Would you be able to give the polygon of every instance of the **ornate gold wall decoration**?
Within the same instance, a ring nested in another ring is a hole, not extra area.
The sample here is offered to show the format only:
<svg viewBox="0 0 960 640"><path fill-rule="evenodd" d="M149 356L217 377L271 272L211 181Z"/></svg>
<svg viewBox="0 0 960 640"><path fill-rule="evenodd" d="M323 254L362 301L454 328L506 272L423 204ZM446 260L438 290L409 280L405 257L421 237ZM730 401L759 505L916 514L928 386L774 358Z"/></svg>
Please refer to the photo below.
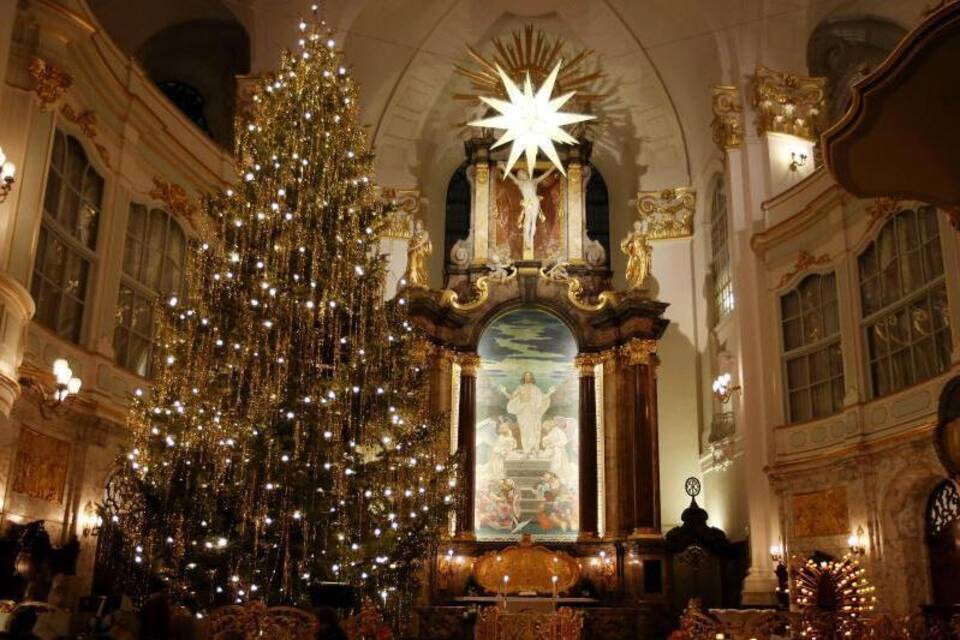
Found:
<svg viewBox="0 0 960 640"><path fill-rule="evenodd" d="M105 163L110 164L110 158L108 150L101 144L95 141L98 135L96 113L92 110L87 110L77 113L70 104L64 104L60 110L61 114L65 119L79 127L83 134L92 142Z"/></svg>
<svg viewBox="0 0 960 640"><path fill-rule="evenodd" d="M614 306L620 299L615 291L603 291L597 297L597 303L590 303L583 300L584 288L582 282L577 278L569 275L566 268L567 264L563 262L546 263L539 271L539 277L559 283L567 284L567 297L570 303L582 311L596 312L608 305Z"/></svg>
<svg viewBox="0 0 960 640"><path fill-rule="evenodd" d="M877 225L883 222L890 216L899 211L901 207L901 201L896 198L891 198L881 197L873 200L871 204L867 205L866 210L870 217L868 231L873 229Z"/></svg>
<svg viewBox="0 0 960 640"><path fill-rule="evenodd" d="M794 495L792 499L793 513L793 535L798 538L814 537L838 535L848 535L850 528L846 487L840 486L821 491Z"/></svg>
<svg viewBox="0 0 960 640"><path fill-rule="evenodd" d="M663 190L638 192L637 207L640 221L644 223L647 240L653 240L689 237L693 235L693 220L696 204L696 193L693 187L677 187Z"/></svg>
<svg viewBox="0 0 960 640"><path fill-rule="evenodd" d="M421 210L421 195L419 190L411 189L383 188L382 197L390 202L394 208L386 218L380 233L381 237L395 239L409 240L412 235L413 219Z"/></svg>
<svg viewBox="0 0 960 640"><path fill-rule="evenodd" d="M752 104L756 113L756 125L758 134L769 132L784 133L815 141L823 125L823 115L825 111L825 93L826 79L821 77L808 77L776 71L760 64L752 79Z"/></svg>
<svg viewBox="0 0 960 640"><path fill-rule="evenodd" d="M620 354L629 365L648 364L656 364L657 360L656 352L657 346L657 341L652 339L646 339L634 338L620 347Z"/></svg>
<svg viewBox="0 0 960 640"><path fill-rule="evenodd" d="M14 492L53 503L62 503L64 494L70 449L70 443L23 427L20 435L12 476L12 488Z"/></svg>
<svg viewBox="0 0 960 640"><path fill-rule="evenodd" d="M558 593L566 592L578 583L580 576L580 566L576 559L561 551L552 550L542 546L522 543L499 551L491 551L478 558L474 565L474 576L478 584L488 592L509 594L526 593L552 594L554 590L553 576L557 576L556 589ZM508 576L510 580L504 584L503 577Z"/></svg>
<svg viewBox="0 0 960 640"><path fill-rule="evenodd" d="M34 82L33 91L38 105L41 111L48 111L58 103L67 89L74 83L71 76L42 58L34 57L29 66L28 70Z"/></svg>
<svg viewBox="0 0 960 640"><path fill-rule="evenodd" d="M456 309L468 311L475 309L483 305L489 299L489 288L491 283L503 284L517 277L518 271L516 267L510 266L509 268L505 267L498 271L492 272L478 278L474 286L476 290L476 297L467 302L460 302L458 292L448 289L441 291L440 306L450 306Z"/></svg>
<svg viewBox="0 0 960 640"><path fill-rule="evenodd" d="M179 185L165 180L159 177L153 177L154 188L147 194L152 198L160 201L165 205L169 212L185 220L195 222L198 210L195 200L189 197L185 190Z"/></svg>
<svg viewBox="0 0 960 640"><path fill-rule="evenodd" d="M792 270L782 276L780 280L779 286L783 287L798 274L803 272L812 267L831 263L831 258L829 254L825 254L815 257L805 250L801 250L798 255L793 266Z"/></svg>
<svg viewBox="0 0 960 640"><path fill-rule="evenodd" d="M712 89L712 108L714 116L711 124L715 143L724 151L740 147L743 140L743 111L737 87L730 85L714 85Z"/></svg>

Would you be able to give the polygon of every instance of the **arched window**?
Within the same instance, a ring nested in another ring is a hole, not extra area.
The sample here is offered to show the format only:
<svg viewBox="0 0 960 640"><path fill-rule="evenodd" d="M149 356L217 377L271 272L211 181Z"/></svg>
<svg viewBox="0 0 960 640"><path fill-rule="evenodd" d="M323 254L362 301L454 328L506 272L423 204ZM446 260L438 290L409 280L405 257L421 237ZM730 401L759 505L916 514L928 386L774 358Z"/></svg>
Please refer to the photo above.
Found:
<svg viewBox="0 0 960 640"><path fill-rule="evenodd" d="M711 193L710 216L711 251L710 265L712 280L711 304L713 325L717 323L734 309L734 300L728 242L729 240L727 199L723 177L719 174L714 179Z"/></svg>
<svg viewBox="0 0 960 640"><path fill-rule="evenodd" d="M598 242L602 245L606 259L606 264L609 264L610 248L609 233L609 196L606 184L601 174L592 164L590 170L590 175L586 188L586 232L589 239Z"/></svg>
<svg viewBox="0 0 960 640"><path fill-rule="evenodd" d="M451 249L458 240L467 238L470 232L471 187L466 174L467 164L463 163L454 173L449 181L446 198L445 217L445 238L444 251L445 261L449 262Z"/></svg>
<svg viewBox="0 0 960 640"><path fill-rule="evenodd" d="M905 29L894 23L880 18L862 16L824 21L815 29L808 43L807 51L808 67L811 75L826 77L829 105L828 119L833 123L843 114L850 100L851 86L881 62L906 33Z"/></svg>
<svg viewBox="0 0 960 640"><path fill-rule="evenodd" d="M78 140L58 130L55 134L52 156L48 173L41 226L31 285L31 294L37 305L36 320L60 336L73 342L80 341L92 265L96 258L95 253L104 186L104 180L90 164L87 154Z"/></svg>
<svg viewBox="0 0 960 640"><path fill-rule="evenodd" d="M806 277L796 287L781 297L781 317L783 341L783 354L789 422L799 422L823 417L836 413L842 409L845 384L842 360L835 273L821 275L815 274Z"/></svg>
<svg viewBox="0 0 960 640"><path fill-rule="evenodd" d="M158 209L148 210L145 206L133 203L130 207L118 304L118 321L114 335L115 360L118 364L144 377L152 377L154 345L154 304L158 298L182 294L186 239L180 225L165 211Z"/></svg>
<svg viewBox="0 0 960 640"><path fill-rule="evenodd" d="M939 232L937 209L931 206L903 210L886 222L877 237L858 257L862 321L868 350L872 396L877 397L891 393L943 372L950 366L952 342Z"/></svg>
<svg viewBox="0 0 960 640"><path fill-rule="evenodd" d="M136 56L158 86L185 115L214 140L227 149L232 147L237 92L236 77L249 72L250 46L248 34L242 25L230 19L199 19L171 25L152 35L136 52Z"/></svg>

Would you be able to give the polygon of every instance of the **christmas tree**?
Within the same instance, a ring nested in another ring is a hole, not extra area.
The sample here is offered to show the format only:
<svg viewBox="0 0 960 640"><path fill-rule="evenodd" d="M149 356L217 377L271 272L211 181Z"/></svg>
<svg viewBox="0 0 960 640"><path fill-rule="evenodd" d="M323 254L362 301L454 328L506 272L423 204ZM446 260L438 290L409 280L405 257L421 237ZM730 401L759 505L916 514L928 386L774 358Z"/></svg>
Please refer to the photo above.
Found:
<svg viewBox="0 0 960 640"><path fill-rule="evenodd" d="M117 558L130 558L134 579L161 578L175 599L196 601L201 609L251 600L303 604L318 581L353 584L395 616L417 591L412 588L447 521L456 468L438 445L440 420L427 411L424 344L406 318L404 295L384 301L384 260L378 253L378 233L390 212L379 201L372 180L372 160L358 119L357 88L323 25L300 23L299 50L283 54L279 71L257 91L250 121L239 128L237 187L204 202L219 231L197 243L191 255L185 292L165 300L160 332L159 376L151 391L137 399L128 420L135 439L117 483L120 500L105 507L105 516L120 533Z"/></svg>

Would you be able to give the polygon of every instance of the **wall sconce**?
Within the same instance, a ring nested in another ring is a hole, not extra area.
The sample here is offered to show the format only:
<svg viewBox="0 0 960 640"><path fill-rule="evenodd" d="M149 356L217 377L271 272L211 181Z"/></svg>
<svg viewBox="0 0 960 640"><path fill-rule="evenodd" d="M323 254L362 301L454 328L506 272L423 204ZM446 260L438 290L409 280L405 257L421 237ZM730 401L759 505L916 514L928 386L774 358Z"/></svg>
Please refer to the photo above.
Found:
<svg viewBox="0 0 960 640"><path fill-rule="evenodd" d="M784 562L784 550L782 544L778 543L770 546L770 555L771 559L776 565L774 572L777 578L777 583L776 596L780 607L785 609L789 607L789 587L788 583L789 577L789 573Z"/></svg>
<svg viewBox="0 0 960 640"><path fill-rule="evenodd" d="M861 557L865 555L866 551L866 539L864 530L861 524L857 529L856 533L851 533L848 539L848 545L849 551L852 556Z"/></svg>
<svg viewBox="0 0 960 640"><path fill-rule="evenodd" d="M791 161L789 165L789 169L794 172L798 171L799 168L805 166L808 156L804 153L791 152Z"/></svg>
<svg viewBox="0 0 960 640"><path fill-rule="evenodd" d="M47 410L56 410L64 406L67 401L78 394L82 385L81 379L75 376L66 359L61 358L54 361L52 368L55 383L52 389L36 378L23 375L19 380L21 386L39 397L41 413L44 417L48 418Z"/></svg>
<svg viewBox="0 0 960 640"><path fill-rule="evenodd" d="M783 548L781 544L775 544L770 546L770 552L771 560L776 564L781 564L783 560Z"/></svg>
<svg viewBox="0 0 960 640"><path fill-rule="evenodd" d="M100 531L103 522L102 518L97 512L92 502L88 501L84 508L82 516L83 519L81 533L84 538L98 535Z"/></svg>
<svg viewBox="0 0 960 640"><path fill-rule="evenodd" d="M0 203L5 202L10 192L15 181L15 176L16 166L11 162L7 161L6 156L0 146Z"/></svg>
<svg viewBox="0 0 960 640"><path fill-rule="evenodd" d="M724 373L717 376L713 382L712 388L715 395L721 404L725 404L729 402L734 392L742 390L739 385L733 385L732 381L732 377L730 373Z"/></svg>

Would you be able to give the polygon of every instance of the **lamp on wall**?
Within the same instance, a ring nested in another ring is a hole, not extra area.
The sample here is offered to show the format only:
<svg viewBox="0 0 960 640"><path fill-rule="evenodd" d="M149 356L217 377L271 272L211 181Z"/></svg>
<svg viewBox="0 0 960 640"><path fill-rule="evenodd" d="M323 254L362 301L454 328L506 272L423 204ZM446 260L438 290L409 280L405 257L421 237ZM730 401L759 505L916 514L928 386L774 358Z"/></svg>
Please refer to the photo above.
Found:
<svg viewBox="0 0 960 640"><path fill-rule="evenodd" d="M808 158L807 154L800 152L790 152L791 161L789 165L789 169L794 172L798 171L801 167L805 166L806 162Z"/></svg>
<svg viewBox="0 0 960 640"><path fill-rule="evenodd" d="M21 376L19 382L22 387L38 397L41 412L45 417L49 417L46 410L56 410L65 406L68 401L79 393L82 385L81 379L75 376L66 359L61 358L53 361L52 370L54 381L53 387L43 383L38 377L28 376Z"/></svg>
<svg viewBox="0 0 960 640"><path fill-rule="evenodd" d="M850 554L853 556L861 557L865 555L866 551L866 539L864 530L861 524L857 529L856 533L851 533L848 539L848 546Z"/></svg>
<svg viewBox="0 0 960 640"><path fill-rule="evenodd" d="M103 522L102 517L98 514L92 501L88 501L84 508L82 516L82 527L81 531L84 538L98 535Z"/></svg>
<svg viewBox="0 0 960 640"><path fill-rule="evenodd" d="M16 169L15 165L7 160L2 148L0 146L0 203L5 202L10 192L15 181L15 175Z"/></svg>
<svg viewBox="0 0 960 640"><path fill-rule="evenodd" d="M729 402L734 392L742 390L739 385L734 385L732 381L732 377L730 373L724 373L717 376L713 382L712 388L715 395L721 404L725 404Z"/></svg>

